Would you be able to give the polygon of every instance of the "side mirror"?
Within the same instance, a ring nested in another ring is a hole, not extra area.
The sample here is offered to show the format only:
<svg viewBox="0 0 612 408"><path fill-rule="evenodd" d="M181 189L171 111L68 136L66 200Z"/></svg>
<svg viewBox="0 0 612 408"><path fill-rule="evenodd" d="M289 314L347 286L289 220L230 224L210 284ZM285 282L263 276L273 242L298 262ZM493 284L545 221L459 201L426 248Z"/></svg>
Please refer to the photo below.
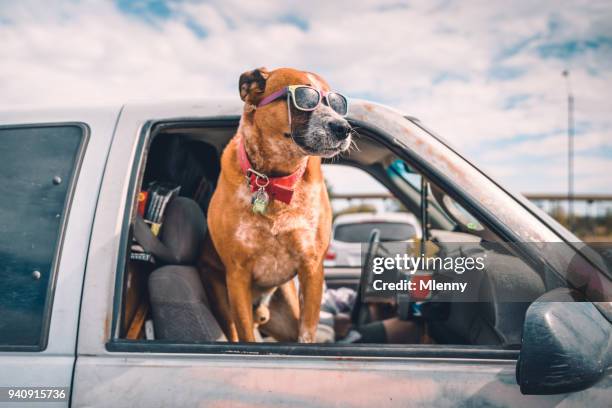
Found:
<svg viewBox="0 0 612 408"><path fill-rule="evenodd" d="M523 331L523 339L516 370L517 381L523 394L534 394L539 395L564 393L583 390L598 382L612 365L612 323L590 302L574 302L571 293L565 289L558 289L544 295L530 305L527 311Z"/></svg>

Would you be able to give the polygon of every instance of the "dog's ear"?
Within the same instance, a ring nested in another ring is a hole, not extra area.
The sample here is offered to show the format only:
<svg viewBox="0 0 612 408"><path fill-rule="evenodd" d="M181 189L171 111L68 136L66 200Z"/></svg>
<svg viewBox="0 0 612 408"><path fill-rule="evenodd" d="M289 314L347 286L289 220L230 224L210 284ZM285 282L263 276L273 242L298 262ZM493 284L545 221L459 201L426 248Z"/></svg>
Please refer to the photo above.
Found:
<svg viewBox="0 0 612 408"><path fill-rule="evenodd" d="M266 68L262 67L243 73L239 79L239 90L241 99L247 103L254 105L258 104L262 97L265 89L266 82L269 76L269 72Z"/></svg>

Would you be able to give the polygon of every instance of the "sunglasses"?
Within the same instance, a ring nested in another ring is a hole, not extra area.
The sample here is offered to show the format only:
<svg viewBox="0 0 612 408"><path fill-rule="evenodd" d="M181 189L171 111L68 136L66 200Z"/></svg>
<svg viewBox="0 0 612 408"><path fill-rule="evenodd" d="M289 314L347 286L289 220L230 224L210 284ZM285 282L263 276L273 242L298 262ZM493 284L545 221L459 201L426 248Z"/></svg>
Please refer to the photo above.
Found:
<svg viewBox="0 0 612 408"><path fill-rule="evenodd" d="M295 108L302 111L312 111L316 109L322 101L328 106L340 115L345 116L348 111L348 101L346 97L339 93L335 92L320 91L312 87L304 85L291 85L275 92L263 99L258 105L258 107L264 106L285 97L292 100Z"/></svg>

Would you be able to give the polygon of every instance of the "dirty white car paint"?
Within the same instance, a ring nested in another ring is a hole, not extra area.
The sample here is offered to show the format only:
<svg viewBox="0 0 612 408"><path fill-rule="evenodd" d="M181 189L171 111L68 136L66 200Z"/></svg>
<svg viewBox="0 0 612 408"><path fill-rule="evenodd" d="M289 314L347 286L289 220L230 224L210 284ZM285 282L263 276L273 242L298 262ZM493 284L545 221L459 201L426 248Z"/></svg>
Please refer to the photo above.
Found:
<svg viewBox="0 0 612 408"><path fill-rule="evenodd" d="M110 109L41 111L0 113L0 125L72 122L84 123L90 130L90 136L79 174L66 226L52 306L47 346L41 351L0 351L0 386L54 386L70 388L70 400L53 406L98 407L225 407L229 406L294 407L339 406L343 407L412 406L515 406L530 407L553 406L609 406L612 381L610 375L586 391L553 396L523 396L515 381L516 352L492 352L484 348L406 346L385 354L364 346L364 356L322 355L298 355L268 348L248 349L227 345L227 349L187 347L170 352L162 347L144 350L129 345L117 346L112 322L117 266L123 244L121 240L130 179L142 132L153 121L228 117L237 118L241 111L240 103L208 100L207 102L132 106ZM525 239L552 242L560 238L536 220L529 211L519 214L509 210L507 194L480 176L461 172L465 165L460 157L425 133L411 132L397 124L404 119L396 111L360 101L352 101L351 117L397 133L397 144L410 145L418 154L427 155L452 178L467 177L486 198L486 202L499 213L499 218Z"/></svg>

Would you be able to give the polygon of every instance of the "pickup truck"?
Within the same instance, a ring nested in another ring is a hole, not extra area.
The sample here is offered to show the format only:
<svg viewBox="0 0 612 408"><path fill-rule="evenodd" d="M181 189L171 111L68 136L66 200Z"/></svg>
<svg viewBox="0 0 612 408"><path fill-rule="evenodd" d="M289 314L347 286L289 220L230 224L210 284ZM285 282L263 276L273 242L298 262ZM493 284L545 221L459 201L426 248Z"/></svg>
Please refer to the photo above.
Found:
<svg viewBox="0 0 612 408"><path fill-rule="evenodd" d="M390 108L360 100L352 101L348 119L357 131L357 148L333 163L363 169L386 187L420 222L423 237L443 247L445 242L511 242L516 245L498 256L515 258L516 272L491 269L485 278L491 295L487 302L450 304L445 317L427 323L438 330L429 344L388 344L342 343L294 344L269 342L239 343L159 338L160 317L151 312L146 283L156 264L131 259L134 223L140 194L148 183L183 166L192 166L177 177L187 181L195 168L199 182L180 191L196 197L204 215L207 195L197 188L204 179L209 192L217 180L220 153L235 131L243 108L237 101L205 100L196 102L99 108L0 112L0 406L148 407L245 406L285 407L306 406L372 407L377 406L612 406L612 332L611 281L609 252L592 250L524 198L508 192L421 123ZM325 272L328 287L360 286L361 268L333 268ZM507 293L514 283L521 292L520 302L512 302ZM505 273L505 284L495 279L497 273Z"/></svg>

